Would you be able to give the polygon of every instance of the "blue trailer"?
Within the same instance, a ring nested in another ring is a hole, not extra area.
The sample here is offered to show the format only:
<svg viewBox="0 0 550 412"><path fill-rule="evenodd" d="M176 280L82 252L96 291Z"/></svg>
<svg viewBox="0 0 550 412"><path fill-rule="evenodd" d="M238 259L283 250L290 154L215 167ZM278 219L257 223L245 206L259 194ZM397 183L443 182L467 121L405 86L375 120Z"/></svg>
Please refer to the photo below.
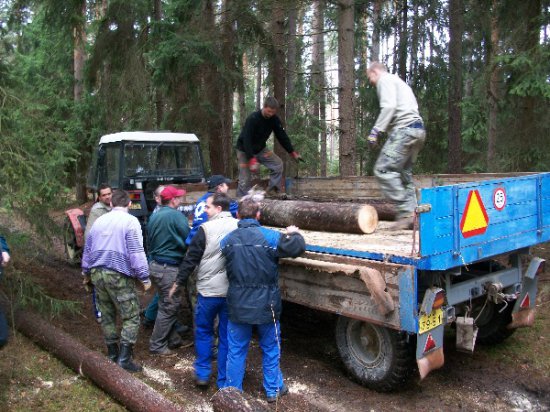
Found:
<svg viewBox="0 0 550 412"><path fill-rule="evenodd" d="M364 385L380 391L395 391L417 368L421 378L444 364L443 335L446 326L455 324L457 349L472 352L476 343L497 344L509 336L519 327L530 326L534 323L538 276L544 269L544 261L531 255L530 247L550 240L550 173L514 176L468 176L474 181L445 185L433 185L447 181L466 180L445 176L417 177L417 184L421 186L414 230L393 232L382 221L376 233L361 235L306 231L307 252L300 258L282 260L280 270L281 291L286 300L339 315L336 328L337 345L344 364L352 376ZM327 194L334 188L334 197L357 199L366 190L374 191L372 181L367 178L354 178L346 180L302 180L294 183L293 190L299 195L314 190Z"/></svg>

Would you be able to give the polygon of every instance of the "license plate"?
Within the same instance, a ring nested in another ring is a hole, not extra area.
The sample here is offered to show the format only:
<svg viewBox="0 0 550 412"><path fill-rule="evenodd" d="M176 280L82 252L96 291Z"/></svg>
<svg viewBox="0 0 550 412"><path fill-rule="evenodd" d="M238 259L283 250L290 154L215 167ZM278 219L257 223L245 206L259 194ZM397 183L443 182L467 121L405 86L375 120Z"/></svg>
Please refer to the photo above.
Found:
<svg viewBox="0 0 550 412"><path fill-rule="evenodd" d="M130 209L135 210L141 210L141 204L139 203L132 203L130 207Z"/></svg>
<svg viewBox="0 0 550 412"><path fill-rule="evenodd" d="M432 311L429 315L424 315L419 318L419 329L418 333L421 334L433 329L442 324L443 320L443 313L442 309L437 309Z"/></svg>

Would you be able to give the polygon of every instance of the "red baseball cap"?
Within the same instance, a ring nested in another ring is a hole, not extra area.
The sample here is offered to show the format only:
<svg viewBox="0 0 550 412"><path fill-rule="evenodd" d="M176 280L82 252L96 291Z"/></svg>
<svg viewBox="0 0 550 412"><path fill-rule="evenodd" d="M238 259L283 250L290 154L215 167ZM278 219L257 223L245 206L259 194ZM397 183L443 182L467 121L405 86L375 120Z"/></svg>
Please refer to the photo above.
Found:
<svg viewBox="0 0 550 412"><path fill-rule="evenodd" d="M179 189L173 186L166 186L160 194L161 198L164 200L170 200L174 198L184 196L187 192L183 189Z"/></svg>

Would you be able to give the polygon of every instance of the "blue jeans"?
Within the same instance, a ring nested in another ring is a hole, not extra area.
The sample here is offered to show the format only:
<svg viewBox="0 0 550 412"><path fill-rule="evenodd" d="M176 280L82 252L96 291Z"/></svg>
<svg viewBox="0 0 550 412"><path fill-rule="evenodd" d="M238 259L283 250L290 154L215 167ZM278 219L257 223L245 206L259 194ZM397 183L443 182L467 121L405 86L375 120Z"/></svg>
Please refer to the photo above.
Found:
<svg viewBox="0 0 550 412"><path fill-rule="evenodd" d="M218 332L219 341L218 344L218 353L217 366L218 372L217 385L219 389L225 387L226 377L226 366L228 345L227 338L227 306L225 297L204 297L199 293L195 310L195 339L196 359L194 364L196 379L208 381L211 373L211 367L212 349L214 342L214 322L217 315L219 319Z"/></svg>
<svg viewBox="0 0 550 412"><path fill-rule="evenodd" d="M144 315L147 319L151 321L155 321L157 316L158 308L158 304L159 296L158 292L155 294L153 298L148 305L145 311Z"/></svg>
<svg viewBox="0 0 550 412"><path fill-rule="evenodd" d="M1 308L0 309L0 349L8 343L9 330L6 318Z"/></svg>
<svg viewBox="0 0 550 412"><path fill-rule="evenodd" d="M235 387L241 391L245 370L246 360L249 344L252 334L253 327L256 326L259 337L259 342L262 352L263 384L267 397L277 396L278 391L283 388L283 377L280 368L280 328L279 322L256 325L234 323L228 320L228 337L227 372L226 387Z"/></svg>

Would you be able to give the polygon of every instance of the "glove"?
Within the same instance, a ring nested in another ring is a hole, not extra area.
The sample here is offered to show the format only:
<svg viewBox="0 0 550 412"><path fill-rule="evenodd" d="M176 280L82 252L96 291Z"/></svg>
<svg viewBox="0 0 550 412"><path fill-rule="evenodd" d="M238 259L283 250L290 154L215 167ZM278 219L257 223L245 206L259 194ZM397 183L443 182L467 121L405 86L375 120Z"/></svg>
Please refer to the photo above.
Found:
<svg viewBox="0 0 550 412"><path fill-rule="evenodd" d="M291 156L296 160L297 160L301 159L301 155L298 152L294 151L290 153Z"/></svg>
<svg viewBox="0 0 550 412"><path fill-rule="evenodd" d="M10 256L8 252L4 251L2 251L2 266L7 266L10 260Z"/></svg>
<svg viewBox="0 0 550 412"><path fill-rule="evenodd" d="M378 136L380 132L377 128L373 128L367 138L367 143L368 141L369 146L373 147L377 145L378 140Z"/></svg>
<svg viewBox="0 0 550 412"><path fill-rule="evenodd" d="M91 280L91 276L90 275L83 272L82 273L83 277L83 281L82 281L84 288L85 289L87 293L92 293L94 287Z"/></svg>
<svg viewBox="0 0 550 412"><path fill-rule="evenodd" d="M148 280L143 280L145 281L141 281L143 288L145 292L149 290L151 287L151 282Z"/></svg>
<svg viewBox="0 0 550 412"><path fill-rule="evenodd" d="M252 157L249 161L248 165L249 167L250 172L254 173L258 173L259 172L259 168L260 166L258 160L254 157Z"/></svg>

